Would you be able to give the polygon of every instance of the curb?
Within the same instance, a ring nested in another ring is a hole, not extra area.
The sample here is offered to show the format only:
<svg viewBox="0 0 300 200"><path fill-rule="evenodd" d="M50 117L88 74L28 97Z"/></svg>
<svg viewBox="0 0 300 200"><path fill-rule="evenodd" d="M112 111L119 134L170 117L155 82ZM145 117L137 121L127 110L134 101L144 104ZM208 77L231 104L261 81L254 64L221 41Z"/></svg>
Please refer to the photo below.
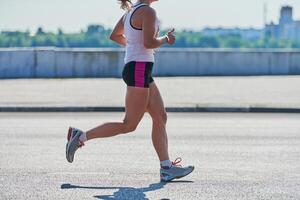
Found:
<svg viewBox="0 0 300 200"><path fill-rule="evenodd" d="M217 112L246 113L300 113L300 108L278 108L256 107L167 107L166 110L168 112L189 112L193 113L202 112ZM126 108L122 107L0 107L0 112L124 112Z"/></svg>

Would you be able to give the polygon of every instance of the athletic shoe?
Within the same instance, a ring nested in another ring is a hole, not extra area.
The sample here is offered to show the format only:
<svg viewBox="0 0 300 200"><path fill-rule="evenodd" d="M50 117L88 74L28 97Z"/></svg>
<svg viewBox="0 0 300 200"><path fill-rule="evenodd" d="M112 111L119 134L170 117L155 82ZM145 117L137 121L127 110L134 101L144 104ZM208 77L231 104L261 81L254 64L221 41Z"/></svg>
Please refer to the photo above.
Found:
<svg viewBox="0 0 300 200"><path fill-rule="evenodd" d="M74 155L77 149L85 145L84 144L83 142L79 140L80 135L84 132L79 129L71 127L69 127L67 138L68 141L66 145L66 158L68 162L72 163L74 158Z"/></svg>
<svg viewBox="0 0 300 200"><path fill-rule="evenodd" d="M177 158L173 163L172 161L172 166L170 167L161 167L160 172L160 177L162 182L168 182L173 180L174 179L178 179L186 176L191 173L194 169L194 166L183 167L177 163L181 162L182 159L181 158Z"/></svg>

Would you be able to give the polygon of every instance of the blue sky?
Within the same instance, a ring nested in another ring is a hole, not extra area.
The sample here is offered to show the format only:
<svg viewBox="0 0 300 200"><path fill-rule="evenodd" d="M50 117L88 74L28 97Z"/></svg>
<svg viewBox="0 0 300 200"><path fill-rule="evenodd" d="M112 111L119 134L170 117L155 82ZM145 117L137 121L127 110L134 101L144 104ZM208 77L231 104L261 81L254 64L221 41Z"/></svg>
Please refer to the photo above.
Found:
<svg viewBox="0 0 300 200"><path fill-rule="evenodd" d="M28 29L32 32L35 32L38 26L42 26L46 31L56 32L59 26L66 32L77 32L82 29L85 30L88 24L102 24L111 28L124 12L119 7L116 0L0 0L0 31L5 30L24 30ZM174 27L178 29L186 28L199 30L207 26L214 27L220 26L225 27L250 27L259 28L263 26L263 6L266 2L268 6L268 21L278 21L279 12L281 5L290 5L294 7L294 18L300 19L300 0L228 0L224 1L216 0L160 0L152 5L156 10L164 28L170 27Z"/></svg>

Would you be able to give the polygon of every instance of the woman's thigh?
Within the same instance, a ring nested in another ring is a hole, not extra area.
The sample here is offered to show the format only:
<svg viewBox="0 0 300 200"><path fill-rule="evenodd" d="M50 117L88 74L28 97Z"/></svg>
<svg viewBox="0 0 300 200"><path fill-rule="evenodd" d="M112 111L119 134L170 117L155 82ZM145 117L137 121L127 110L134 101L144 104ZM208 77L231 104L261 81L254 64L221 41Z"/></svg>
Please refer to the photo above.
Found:
<svg viewBox="0 0 300 200"><path fill-rule="evenodd" d="M124 121L131 124L137 125L141 120L143 116L146 111L147 106L149 97L149 88L141 88L128 86L127 89L125 103L125 117Z"/></svg>

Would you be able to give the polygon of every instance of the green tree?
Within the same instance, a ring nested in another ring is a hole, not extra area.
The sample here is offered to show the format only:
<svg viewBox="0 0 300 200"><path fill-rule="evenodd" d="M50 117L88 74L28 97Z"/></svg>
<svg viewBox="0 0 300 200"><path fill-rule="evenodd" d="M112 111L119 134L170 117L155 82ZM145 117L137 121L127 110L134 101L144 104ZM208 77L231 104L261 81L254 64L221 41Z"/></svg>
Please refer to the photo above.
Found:
<svg viewBox="0 0 300 200"><path fill-rule="evenodd" d="M92 24L87 27L86 31L82 30L78 33L64 33L62 29L58 27L57 33L45 32L41 26L36 31L35 35L31 36L29 30L24 32L18 31L2 31L0 34L0 47L28 47L45 46L68 47L121 47L109 39L109 36L112 30L101 25ZM216 36L207 36L198 31L184 30L180 31L176 31L176 43L172 46L166 44L162 47L183 47L217 48L221 47L232 48L300 48L300 41L283 40L279 40L266 35L265 38L254 40L249 40L243 39L240 35L236 34ZM164 35L169 29L161 30L161 35Z"/></svg>

